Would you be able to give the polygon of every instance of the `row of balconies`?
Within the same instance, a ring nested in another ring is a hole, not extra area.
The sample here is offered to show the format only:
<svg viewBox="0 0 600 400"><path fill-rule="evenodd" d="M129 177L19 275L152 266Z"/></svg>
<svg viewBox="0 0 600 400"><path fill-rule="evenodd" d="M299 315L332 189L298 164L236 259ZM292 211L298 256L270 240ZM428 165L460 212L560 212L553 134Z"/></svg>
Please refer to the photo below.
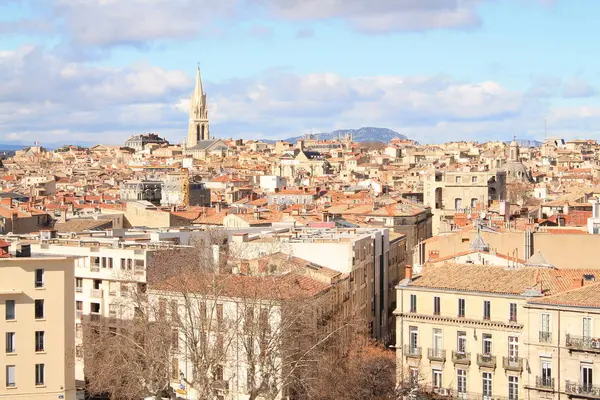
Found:
<svg viewBox="0 0 600 400"><path fill-rule="evenodd" d="M510 371L523 372L523 358L517 357L502 357L502 365L505 370ZM477 365L481 367L491 368L495 369L497 364L496 356L478 353L476 359ZM451 355L453 364L466 365L471 365L471 354L468 352L462 352L452 351ZM442 349L438 349L428 348L427 357L430 361L445 362L446 360L446 350ZM422 358L422 351L421 347L405 345L404 353L407 358Z"/></svg>

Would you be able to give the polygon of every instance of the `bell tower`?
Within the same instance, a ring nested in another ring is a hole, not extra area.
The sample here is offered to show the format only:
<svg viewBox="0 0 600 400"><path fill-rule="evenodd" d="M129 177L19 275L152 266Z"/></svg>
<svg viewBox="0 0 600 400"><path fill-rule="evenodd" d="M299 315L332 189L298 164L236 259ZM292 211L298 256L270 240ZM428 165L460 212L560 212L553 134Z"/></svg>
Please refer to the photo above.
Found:
<svg viewBox="0 0 600 400"><path fill-rule="evenodd" d="M206 100L206 95L203 90L200 68L198 65L194 91L190 103L190 111L187 146L191 147L196 145L200 141L210 139L208 112Z"/></svg>

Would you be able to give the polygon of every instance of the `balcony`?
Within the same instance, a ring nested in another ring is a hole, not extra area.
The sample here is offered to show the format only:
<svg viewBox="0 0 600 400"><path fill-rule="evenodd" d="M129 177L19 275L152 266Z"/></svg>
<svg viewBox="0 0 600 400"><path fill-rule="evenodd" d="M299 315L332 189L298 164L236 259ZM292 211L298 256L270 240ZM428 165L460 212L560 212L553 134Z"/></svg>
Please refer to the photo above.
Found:
<svg viewBox="0 0 600 400"><path fill-rule="evenodd" d="M600 352L600 338L596 338L580 336L574 336L566 333L566 347L570 350Z"/></svg>
<svg viewBox="0 0 600 400"><path fill-rule="evenodd" d="M536 376L536 378L535 385L536 389L545 390L549 390L553 391L555 386L555 379L553 378L544 377Z"/></svg>
<svg viewBox="0 0 600 400"><path fill-rule="evenodd" d="M542 343L551 343L552 341L552 336L551 332L545 331L539 331L539 342Z"/></svg>
<svg viewBox="0 0 600 400"><path fill-rule="evenodd" d="M92 298L100 299L103 298L103 290L101 289L91 289L90 292L89 296Z"/></svg>
<svg viewBox="0 0 600 400"><path fill-rule="evenodd" d="M135 275L137 276L141 276L145 275L145 269L138 269L136 268L134 272Z"/></svg>
<svg viewBox="0 0 600 400"><path fill-rule="evenodd" d="M600 399L600 386L595 386L566 380L565 385L565 393L572 396L579 397L598 399Z"/></svg>
<svg viewBox="0 0 600 400"><path fill-rule="evenodd" d="M518 372L522 372L523 370L523 359L518 357L503 357L503 367L505 370Z"/></svg>
<svg viewBox="0 0 600 400"><path fill-rule="evenodd" d="M76 293L81 293L83 292L83 288L81 287L76 287Z"/></svg>
<svg viewBox="0 0 600 400"><path fill-rule="evenodd" d="M495 369L496 367L496 356L494 356L487 354L477 354L477 364L481 367L491 368Z"/></svg>
<svg viewBox="0 0 600 400"><path fill-rule="evenodd" d="M83 316L83 311L81 310L76 310L76 319L77 319L81 320Z"/></svg>
<svg viewBox="0 0 600 400"><path fill-rule="evenodd" d="M467 352L460 352L452 351L452 360L454 364L466 365L470 365L471 363L471 354Z"/></svg>
<svg viewBox="0 0 600 400"><path fill-rule="evenodd" d="M442 349L435 349L429 348L428 351L428 358L430 361L434 361L445 362L446 360L446 351Z"/></svg>
<svg viewBox="0 0 600 400"><path fill-rule="evenodd" d="M422 356L422 351L421 347L417 347L413 346L405 345L404 350L404 355L408 358L419 358L419 360Z"/></svg>
<svg viewBox="0 0 600 400"><path fill-rule="evenodd" d="M90 267L90 271L93 272L99 272L100 270L100 266L98 265L91 265Z"/></svg>

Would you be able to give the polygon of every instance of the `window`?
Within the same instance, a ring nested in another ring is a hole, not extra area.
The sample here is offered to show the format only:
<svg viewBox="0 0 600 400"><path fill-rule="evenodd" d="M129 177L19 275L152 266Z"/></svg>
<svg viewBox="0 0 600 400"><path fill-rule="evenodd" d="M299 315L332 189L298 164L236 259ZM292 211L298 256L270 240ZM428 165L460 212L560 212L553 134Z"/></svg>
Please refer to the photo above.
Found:
<svg viewBox="0 0 600 400"><path fill-rule="evenodd" d="M455 179L456 183L462 183L462 176L456 176Z"/></svg>
<svg viewBox="0 0 600 400"><path fill-rule="evenodd" d="M6 386L8 387L12 387L16 386L16 367L13 365L7 365L6 368Z"/></svg>
<svg viewBox="0 0 600 400"><path fill-rule="evenodd" d="M215 379L218 381L223 381L223 366L221 365L217 365L215 369Z"/></svg>
<svg viewBox="0 0 600 400"><path fill-rule="evenodd" d="M217 322L219 325L220 327L223 322L223 305L221 304L217 304L217 312L216 310L217 316Z"/></svg>
<svg viewBox="0 0 600 400"><path fill-rule="evenodd" d="M463 353L463 355L466 351L467 343L467 337L466 332L460 330L457 334L457 352L459 353Z"/></svg>
<svg viewBox="0 0 600 400"><path fill-rule="evenodd" d="M91 313L95 314L99 314L100 312L100 303L90 303L90 309Z"/></svg>
<svg viewBox="0 0 600 400"><path fill-rule="evenodd" d="M435 296L434 299L434 315L440 315L440 307L441 309L440 301L440 297Z"/></svg>
<svg viewBox="0 0 600 400"><path fill-rule="evenodd" d="M483 311L484 316L484 320L490 320L491 318L491 305L490 301L484 301L484 313Z"/></svg>
<svg viewBox="0 0 600 400"><path fill-rule="evenodd" d="M419 328L413 326L409 327L409 340L410 352L414 354L417 350L418 346L418 329Z"/></svg>
<svg viewBox="0 0 600 400"><path fill-rule="evenodd" d="M438 389L442 387L442 371L438 369L433 369L432 372L432 383L434 388L438 388Z"/></svg>
<svg viewBox="0 0 600 400"><path fill-rule="evenodd" d="M592 335L592 318L590 317L584 317L582 320L582 336L585 338L590 338Z"/></svg>
<svg viewBox="0 0 600 400"><path fill-rule="evenodd" d="M410 367L409 369L409 373L410 381L411 385L414 386L418 384L419 380L419 372L418 368L414 367Z"/></svg>
<svg viewBox="0 0 600 400"><path fill-rule="evenodd" d="M459 393L459 397L463 397L463 399L466 395L467 389L467 377L466 370L461 369L457 369L457 392Z"/></svg>
<svg viewBox="0 0 600 400"><path fill-rule="evenodd" d="M476 176L472 176L471 180L473 184L474 183L477 183L478 179L478 177Z"/></svg>
<svg viewBox="0 0 600 400"><path fill-rule="evenodd" d="M455 201L455 210L461 210L462 208L462 198L456 198Z"/></svg>
<svg viewBox="0 0 600 400"><path fill-rule="evenodd" d="M5 303L5 319L8 320L15 320L16 317L15 312L15 300L6 300Z"/></svg>
<svg viewBox="0 0 600 400"><path fill-rule="evenodd" d="M491 355L492 353L492 335L490 334L483 334L482 337L483 337L482 350L482 354L487 355Z"/></svg>
<svg viewBox="0 0 600 400"><path fill-rule="evenodd" d="M459 300L458 298L458 317L462 318L465 317L465 299L460 298Z"/></svg>
<svg viewBox="0 0 600 400"><path fill-rule="evenodd" d="M45 364L36 364L35 367L35 382L36 386L40 386L45 384Z"/></svg>
<svg viewBox="0 0 600 400"><path fill-rule="evenodd" d="M543 358L541 360L541 383L543 387L553 387L552 382L552 366L551 359Z"/></svg>
<svg viewBox="0 0 600 400"><path fill-rule="evenodd" d="M179 322L179 313L178 304L177 300L172 300L170 304L170 308L171 308L170 312L171 316L171 320L174 322Z"/></svg>
<svg viewBox="0 0 600 400"><path fill-rule="evenodd" d="M482 375L482 381L483 385L482 389L483 399L487 400L491 399L492 393L492 374L488 372L483 372Z"/></svg>
<svg viewBox="0 0 600 400"><path fill-rule="evenodd" d="M518 337L514 336L509 336L508 340L509 342L509 352L508 356L511 361L516 361L518 358Z"/></svg>
<svg viewBox="0 0 600 400"><path fill-rule="evenodd" d="M433 329L433 347L434 353L440 352L442 349L442 330L440 329Z"/></svg>
<svg viewBox="0 0 600 400"><path fill-rule="evenodd" d="M476 198L472 198L471 201L471 208L476 208L478 203L478 199Z"/></svg>
<svg viewBox="0 0 600 400"><path fill-rule="evenodd" d="M42 299L36 299L35 302L35 319L43 319L45 314L44 311L44 300Z"/></svg>
<svg viewBox="0 0 600 400"><path fill-rule="evenodd" d="M539 338L540 342L544 342L547 343L551 341L551 314L547 313L544 313L540 314L540 333Z"/></svg>
<svg viewBox="0 0 600 400"><path fill-rule="evenodd" d="M416 313L417 311L417 299L416 295L412 294L410 296L410 312L412 313Z"/></svg>
<svg viewBox="0 0 600 400"><path fill-rule="evenodd" d="M176 329L172 329L171 338L171 347L172 351L177 351L179 347L179 339L178 330Z"/></svg>
<svg viewBox="0 0 600 400"><path fill-rule="evenodd" d="M93 289L97 289L96 290L100 289L102 282L102 280L97 280L97 279L93 281Z"/></svg>
<svg viewBox="0 0 600 400"><path fill-rule="evenodd" d="M45 349L45 332L43 331L36 331L35 334L35 351L38 352L43 352Z"/></svg>
<svg viewBox="0 0 600 400"><path fill-rule="evenodd" d="M517 304L515 303L510 303L509 310L509 318L510 322L517 322Z"/></svg>
<svg viewBox="0 0 600 400"><path fill-rule="evenodd" d="M509 393L508 394L509 400L518 400L518 377L516 376L509 376L508 379L509 385L508 389Z"/></svg>
<svg viewBox="0 0 600 400"><path fill-rule="evenodd" d="M7 332L5 336L6 336L6 353L15 353L16 349L15 348L15 333L13 332Z"/></svg>
<svg viewBox="0 0 600 400"><path fill-rule="evenodd" d="M81 293L83 290L83 279L81 278L76 278L76 292L77 292Z"/></svg>
<svg viewBox="0 0 600 400"><path fill-rule="evenodd" d="M35 286L36 288L40 288L44 287L44 269L36 269L35 272Z"/></svg>
<svg viewBox="0 0 600 400"><path fill-rule="evenodd" d="M582 363L581 366L581 384L583 387L583 391L587 392L591 392L592 387L593 383L593 369L592 364L588 363Z"/></svg>
<svg viewBox="0 0 600 400"><path fill-rule="evenodd" d="M172 358L171 363L171 378L173 381L177 381L180 379L179 372L179 362L177 358Z"/></svg>

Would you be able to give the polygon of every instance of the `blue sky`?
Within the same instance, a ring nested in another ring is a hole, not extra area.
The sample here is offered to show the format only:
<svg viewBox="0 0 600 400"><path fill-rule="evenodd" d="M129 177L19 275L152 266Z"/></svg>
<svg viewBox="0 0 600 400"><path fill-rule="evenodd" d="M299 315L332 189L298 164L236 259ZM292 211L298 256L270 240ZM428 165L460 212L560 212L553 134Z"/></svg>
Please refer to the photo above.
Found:
<svg viewBox="0 0 600 400"><path fill-rule="evenodd" d="M598 57L591 44L600 32L594 17L600 10L600 2L589 0L265 0L29 0L0 0L0 134L3 142L61 142L120 143L133 133L155 131L178 143L187 131L187 109L196 63L200 61L209 102L212 134L220 137L281 138L307 133L365 126L388 127L423 142L505 139L513 137L544 139L543 122L547 119L548 135L569 138L600 138L600 117Z"/></svg>

